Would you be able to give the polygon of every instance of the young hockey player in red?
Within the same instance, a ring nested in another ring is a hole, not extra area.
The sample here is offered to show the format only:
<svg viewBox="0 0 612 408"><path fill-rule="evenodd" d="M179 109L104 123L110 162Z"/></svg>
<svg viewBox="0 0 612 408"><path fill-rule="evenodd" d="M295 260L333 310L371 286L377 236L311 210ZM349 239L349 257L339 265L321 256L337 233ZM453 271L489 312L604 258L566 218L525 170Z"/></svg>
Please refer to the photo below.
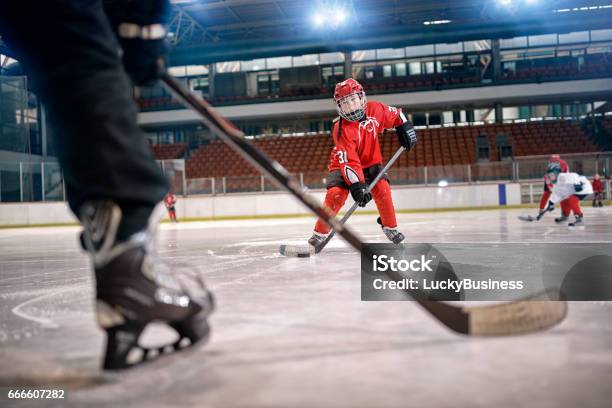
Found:
<svg viewBox="0 0 612 408"><path fill-rule="evenodd" d="M383 177L370 192L366 192L368 185L377 176L381 169L382 157L379 144L379 134L386 129L395 128L401 145L410 150L417 142L416 134L412 125L406 118L401 110L375 101L367 102L363 88L355 79L348 79L335 86L334 98L340 118L336 119L332 132L334 143L328 168L327 191L324 206L335 215L342 208L350 192L353 199L363 208L373 197L380 215L378 221L388 239L398 245L406 237L398 230L389 181ZM323 242L331 230L322 220L317 220L313 234L308 243L315 247Z"/></svg>
<svg viewBox="0 0 612 408"><path fill-rule="evenodd" d="M593 194L593 204L592 202L593 207L603 207L602 199L603 187L599 174L595 174L592 182Z"/></svg>
<svg viewBox="0 0 612 408"><path fill-rule="evenodd" d="M176 217L176 212L175 205L177 201L176 196L171 192L170 192L165 196L164 201L164 203L167 209L169 217L172 222L177 223L178 221Z"/></svg>

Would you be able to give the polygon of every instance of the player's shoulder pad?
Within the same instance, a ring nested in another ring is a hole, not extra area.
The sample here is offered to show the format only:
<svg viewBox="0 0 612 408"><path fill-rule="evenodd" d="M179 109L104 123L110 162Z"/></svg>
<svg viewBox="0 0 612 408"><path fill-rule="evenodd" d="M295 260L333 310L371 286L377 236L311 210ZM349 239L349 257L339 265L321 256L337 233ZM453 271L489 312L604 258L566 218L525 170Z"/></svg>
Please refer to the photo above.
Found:
<svg viewBox="0 0 612 408"><path fill-rule="evenodd" d="M579 183L580 177L577 173L569 172L567 173L563 173L559 174L558 178L558 182L560 182L563 184L575 184Z"/></svg>
<svg viewBox="0 0 612 408"><path fill-rule="evenodd" d="M383 103L375 100L370 100L366 102L369 107L382 108L388 106Z"/></svg>
<svg viewBox="0 0 612 408"><path fill-rule="evenodd" d="M386 105L382 104L381 102L375 101L367 101L366 108L366 112L367 116L375 116L385 111Z"/></svg>

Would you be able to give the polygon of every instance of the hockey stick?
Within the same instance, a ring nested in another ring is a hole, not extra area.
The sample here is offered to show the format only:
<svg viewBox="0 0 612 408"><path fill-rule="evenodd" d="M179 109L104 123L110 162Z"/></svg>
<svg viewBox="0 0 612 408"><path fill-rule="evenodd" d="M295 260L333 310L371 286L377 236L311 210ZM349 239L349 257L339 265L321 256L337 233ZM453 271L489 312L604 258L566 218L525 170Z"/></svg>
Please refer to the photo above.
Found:
<svg viewBox="0 0 612 408"><path fill-rule="evenodd" d="M541 299L541 293L536 297L532 297L513 302L472 308L451 305L446 303L416 299L419 304L441 323L455 332L470 335L487 335L491 336L510 335L541 330L552 326L563 320L567 312L567 304L563 301L531 301ZM208 104L191 93L167 73L163 73L161 79L164 84L180 101L200 115L203 122L246 159L273 178L276 183L290 192L316 215L322 218L357 250L361 250L362 243L357 237L302 191L299 183L278 163L269 159L262 153L243 138L243 133L231 125ZM388 277L398 282L404 277L396 272L386 272ZM403 292L411 296L410 290Z"/></svg>
<svg viewBox="0 0 612 408"><path fill-rule="evenodd" d="M280 254L287 256L302 257L308 257L314 254L319 254L335 235L335 230L332 230L331 232L322 243L315 247L310 246L312 245L301 246L281 245L279 249ZM370 184L367 189L366 193L370 192L404 151L407 149L402 145L390 159L376 177ZM340 224L344 225L359 205L356 201L351 208L347 211L340 221Z"/></svg>
<svg viewBox="0 0 612 408"><path fill-rule="evenodd" d="M544 209L541 209L536 217L530 216L532 215L524 215L518 216L518 219L522 221L531 222L538 221L548 212L554 211L554 207L551 208L550 206Z"/></svg>
<svg viewBox="0 0 612 408"><path fill-rule="evenodd" d="M550 289L531 296L511 302L475 307L456 307L443 302L427 301L421 301L420 304L448 328L458 333L475 336L501 336L522 334L544 330L558 324L566 317L568 308L565 300L552 301L549 296L555 297L555 293Z"/></svg>
<svg viewBox="0 0 612 408"><path fill-rule="evenodd" d="M530 215L521 215L517 217L519 220L528 222L532 222L536 221L536 218Z"/></svg>

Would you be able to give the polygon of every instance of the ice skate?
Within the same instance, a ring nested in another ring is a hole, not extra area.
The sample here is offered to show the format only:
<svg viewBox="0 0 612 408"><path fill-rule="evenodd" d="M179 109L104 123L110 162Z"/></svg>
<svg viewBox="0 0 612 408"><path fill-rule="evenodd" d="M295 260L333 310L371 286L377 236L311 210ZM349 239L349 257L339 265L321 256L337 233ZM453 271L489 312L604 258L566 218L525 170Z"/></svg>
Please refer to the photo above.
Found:
<svg viewBox="0 0 612 408"><path fill-rule="evenodd" d="M117 242L116 235L122 217L120 207L109 201L84 203L81 213L81 220L85 228L81 238L82 244L92 257L96 277L97 323L108 333L103 369L124 369L185 348L207 339L210 331L207 318L214 308L213 297L195 271L183 270L171 270L156 257L154 238L159 212L154 211L147 229L133 235L128 240ZM147 348L139 345L139 337L147 325L154 321L162 322L173 328L180 337L174 343L154 348Z"/></svg>
<svg viewBox="0 0 612 408"><path fill-rule="evenodd" d="M313 234L308 240L309 245L310 245L316 248L324 242L329 234L324 234L314 231Z"/></svg>
<svg viewBox="0 0 612 408"><path fill-rule="evenodd" d="M381 227L384 233L389 240L395 244L400 244L403 240L404 242L405 238L404 234L400 232L398 228L390 228L383 226L382 221L380 217L378 217L377 222Z"/></svg>
<svg viewBox="0 0 612 408"><path fill-rule="evenodd" d="M568 217L563 215L561 215L561 216L554 219L555 222L558 223L562 223L568 220Z"/></svg>
<svg viewBox="0 0 612 408"><path fill-rule="evenodd" d="M404 234L400 232L397 228L391 228L383 227L383 231L389 240L396 244L396 245L401 243L405 238Z"/></svg>

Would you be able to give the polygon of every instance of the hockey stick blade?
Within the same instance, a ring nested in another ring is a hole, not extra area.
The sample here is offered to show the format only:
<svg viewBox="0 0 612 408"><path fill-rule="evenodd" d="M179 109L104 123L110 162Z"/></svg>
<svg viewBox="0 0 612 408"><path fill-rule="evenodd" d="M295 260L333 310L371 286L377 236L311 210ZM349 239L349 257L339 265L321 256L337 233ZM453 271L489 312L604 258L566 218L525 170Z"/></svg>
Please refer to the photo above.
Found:
<svg viewBox="0 0 612 408"><path fill-rule="evenodd" d="M282 255L290 257L295 257L304 258L309 257L315 253L315 248L309 245L298 246L296 245L291 245L281 244L278 252Z"/></svg>
<svg viewBox="0 0 612 408"><path fill-rule="evenodd" d="M536 218L535 218L530 215L520 215L522 216L518 216L518 219L522 221L531 222L536 221Z"/></svg>
<svg viewBox="0 0 612 408"><path fill-rule="evenodd" d="M545 290L535 295L511 302L475 307L466 307L456 306L441 302L427 301L419 302L424 308L437 318L444 325L455 332L471 336L504 336L524 334L545 330L563 321L567 314L568 305L565 300L554 301L549 299L548 294L555 294L550 290Z"/></svg>

